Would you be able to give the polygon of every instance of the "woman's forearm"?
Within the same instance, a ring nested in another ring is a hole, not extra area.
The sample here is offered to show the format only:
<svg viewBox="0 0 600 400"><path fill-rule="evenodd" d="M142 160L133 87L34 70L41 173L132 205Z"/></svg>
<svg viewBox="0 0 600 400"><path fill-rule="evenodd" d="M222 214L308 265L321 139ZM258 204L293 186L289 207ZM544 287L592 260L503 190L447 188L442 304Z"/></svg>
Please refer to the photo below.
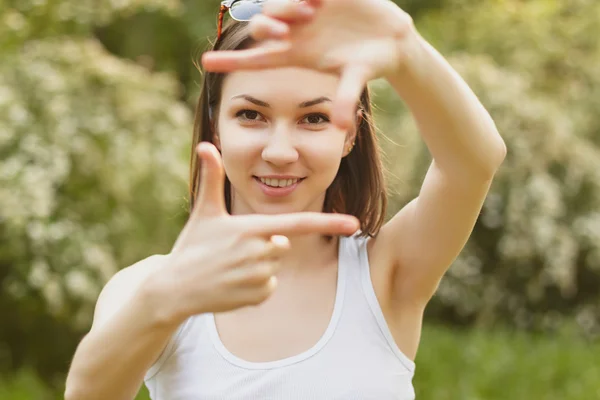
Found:
<svg viewBox="0 0 600 400"><path fill-rule="evenodd" d="M66 400L92 400L96 399L127 400L133 399L139 390L146 372L158 357L179 325L172 323L166 323L153 309L146 288L142 288L108 320L96 330L92 330L81 342L76 351L67 380L65 395Z"/></svg>
<svg viewBox="0 0 600 400"><path fill-rule="evenodd" d="M415 31L413 38L406 38L410 43L403 43L407 50L401 66L387 78L391 85L406 103L415 118L421 134L438 167L443 171L463 177L472 176L491 177L504 159L506 149L504 143L498 132L492 119L468 85L441 55Z"/></svg>

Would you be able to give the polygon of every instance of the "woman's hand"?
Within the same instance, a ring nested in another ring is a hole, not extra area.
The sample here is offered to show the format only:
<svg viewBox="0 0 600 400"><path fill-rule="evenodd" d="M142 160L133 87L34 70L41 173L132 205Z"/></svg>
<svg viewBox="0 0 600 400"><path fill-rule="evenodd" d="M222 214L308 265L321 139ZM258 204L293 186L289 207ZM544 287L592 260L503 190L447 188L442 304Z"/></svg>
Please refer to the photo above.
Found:
<svg viewBox="0 0 600 400"><path fill-rule="evenodd" d="M237 70L274 68L288 66L297 66L315 69L325 72L338 74L341 79L334 108L333 122L343 128L349 128L355 119L355 109L362 91L369 80L397 72L419 41L410 16L389 0L309 0L300 3L289 0L270 0L265 3L263 13L254 17L250 23L250 34L260 43L258 47L241 51L220 51L204 53L202 61L205 70L217 72L229 72ZM299 14L292 9L307 6L312 9L314 15L310 18L289 18Z"/></svg>
<svg viewBox="0 0 600 400"><path fill-rule="evenodd" d="M249 305L256 305L267 299L276 288L276 273L283 267L281 258L291 247L286 235L293 236L307 234L350 235L357 231L359 224L355 217L339 214L309 213L283 214L270 216L262 215L231 216L227 213L224 200L224 171L219 153L213 145L205 142L198 145L198 154L202 161L202 177L199 196L191 215L168 258L167 266L149 277L146 284L164 312L159 313L167 323L180 322L192 315L208 312L222 312Z"/></svg>

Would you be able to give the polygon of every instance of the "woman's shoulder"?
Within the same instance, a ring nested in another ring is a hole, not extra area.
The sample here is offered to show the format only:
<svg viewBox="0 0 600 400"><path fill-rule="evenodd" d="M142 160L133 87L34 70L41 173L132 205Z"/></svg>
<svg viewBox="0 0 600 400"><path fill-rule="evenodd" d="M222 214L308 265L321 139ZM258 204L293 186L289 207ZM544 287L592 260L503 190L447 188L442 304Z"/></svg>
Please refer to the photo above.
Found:
<svg viewBox="0 0 600 400"><path fill-rule="evenodd" d="M120 270L112 276L102 289L98 297L95 308L93 325L99 325L104 321L124 304L131 299L133 295L139 288L147 277L151 274L166 266L167 255L157 254L145 258L131 265Z"/></svg>
<svg viewBox="0 0 600 400"><path fill-rule="evenodd" d="M133 264L118 271L106 284L103 290L113 290L118 287L130 291L135 287L139 286L147 276L166 266L167 255L156 254L145 258Z"/></svg>
<svg viewBox="0 0 600 400"><path fill-rule="evenodd" d="M109 282L116 280L124 281L133 283L144 278L149 274L165 266L168 255L160 254L154 254L132 264L120 270L113 276Z"/></svg>

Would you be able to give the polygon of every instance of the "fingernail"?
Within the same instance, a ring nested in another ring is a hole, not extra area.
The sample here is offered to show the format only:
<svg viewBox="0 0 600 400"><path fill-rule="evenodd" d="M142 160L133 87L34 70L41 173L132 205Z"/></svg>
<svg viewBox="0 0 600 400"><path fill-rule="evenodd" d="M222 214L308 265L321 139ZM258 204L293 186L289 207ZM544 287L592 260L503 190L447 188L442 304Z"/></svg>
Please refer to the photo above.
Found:
<svg viewBox="0 0 600 400"><path fill-rule="evenodd" d="M290 243L288 238L286 236L278 235L274 235L271 237L271 241L276 245L280 247L288 247Z"/></svg>

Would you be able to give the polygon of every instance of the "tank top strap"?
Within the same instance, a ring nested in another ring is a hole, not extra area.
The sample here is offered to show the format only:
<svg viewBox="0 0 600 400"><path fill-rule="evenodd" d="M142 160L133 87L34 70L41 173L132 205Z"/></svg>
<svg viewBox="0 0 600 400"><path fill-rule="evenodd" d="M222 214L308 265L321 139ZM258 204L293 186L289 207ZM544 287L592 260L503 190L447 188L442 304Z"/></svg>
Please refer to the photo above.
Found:
<svg viewBox="0 0 600 400"><path fill-rule="evenodd" d="M387 343L390 349L399 360L409 371L414 372L415 368L415 363L404 354L397 345L386 321L373 286L371 275L371 268L369 263L367 246L371 238L358 236L358 234L343 239L340 245L344 246L343 258L347 275L350 282L348 296L357 296L360 292L360 299L365 302L378 327L381 334Z"/></svg>
<svg viewBox="0 0 600 400"><path fill-rule="evenodd" d="M364 273L363 268L368 265L367 245L369 237L360 237L358 232L354 235L349 237L341 237L340 242L340 258L339 263L344 266L345 272L351 279L358 281L364 279Z"/></svg>
<svg viewBox="0 0 600 400"><path fill-rule="evenodd" d="M167 360L176 352L187 332L191 330L191 326L195 323L199 316L192 316L179 325L175 332L173 333L159 357L147 371L144 377L145 381L149 380L158 374Z"/></svg>

